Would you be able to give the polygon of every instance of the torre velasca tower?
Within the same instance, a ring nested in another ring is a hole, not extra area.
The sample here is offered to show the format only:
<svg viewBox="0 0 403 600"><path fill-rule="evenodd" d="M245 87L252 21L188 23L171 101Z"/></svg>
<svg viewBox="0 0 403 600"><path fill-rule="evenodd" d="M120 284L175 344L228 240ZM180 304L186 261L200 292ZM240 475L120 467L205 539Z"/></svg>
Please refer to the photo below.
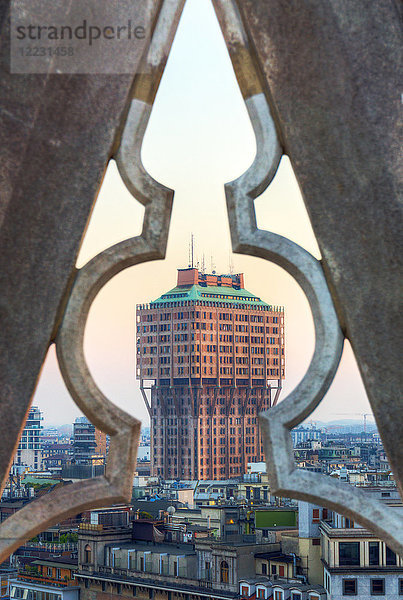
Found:
<svg viewBox="0 0 403 600"><path fill-rule="evenodd" d="M284 312L282 307L271 306L244 288L244 274L228 275L204 274L194 268L178 269L177 286L149 304L137 306L137 374L151 419L151 473L166 479L225 479L245 473L248 462L264 460L258 413L273 406L277 402L285 369L284 330Z"/></svg>

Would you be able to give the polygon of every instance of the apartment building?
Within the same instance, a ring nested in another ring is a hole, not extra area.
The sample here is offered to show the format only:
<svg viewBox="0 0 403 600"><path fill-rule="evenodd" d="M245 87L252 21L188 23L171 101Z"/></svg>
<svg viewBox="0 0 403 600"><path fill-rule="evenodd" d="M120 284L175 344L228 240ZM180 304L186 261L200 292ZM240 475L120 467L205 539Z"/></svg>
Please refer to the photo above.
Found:
<svg viewBox="0 0 403 600"><path fill-rule="evenodd" d="M29 411L28 417L22 433L16 454L14 458L13 465L20 467L27 467L31 470L38 471L42 469L42 452L41 433L43 417L42 413L38 407L32 406Z"/></svg>
<svg viewBox="0 0 403 600"><path fill-rule="evenodd" d="M324 567L324 585L331 600L344 600L352 596L358 600L368 600L372 597L385 600L400 600L403 596L403 557L398 556L382 541L371 532L344 516L334 513L331 522L321 522L320 527L322 539L322 560ZM368 488L365 492L383 502L388 509L403 512L403 507L397 489L385 488Z"/></svg>
<svg viewBox="0 0 403 600"><path fill-rule="evenodd" d="M170 531L170 523L164 528L164 521L135 520L133 524L122 522L119 526L96 523L91 516L91 523L82 523L79 529L77 581L81 589L81 600L102 600L106 596L135 597L141 600L208 600L230 600L239 597L239 580L255 575L255 553L280 552L280 543L256 543L255 537L237 535L236 543L227 539L202 538L186 543L165 541ZM226 521L236 520L236 513L226 512Z"/></svg>
<svg viewBox="0 0 403 600"><path fill-rule="evenodd" d="M107 451L107 435L90 423L86 417L78 417L75 421L73 427L73 455L72 459L76 465L103 465L104 463Z"/></svg>

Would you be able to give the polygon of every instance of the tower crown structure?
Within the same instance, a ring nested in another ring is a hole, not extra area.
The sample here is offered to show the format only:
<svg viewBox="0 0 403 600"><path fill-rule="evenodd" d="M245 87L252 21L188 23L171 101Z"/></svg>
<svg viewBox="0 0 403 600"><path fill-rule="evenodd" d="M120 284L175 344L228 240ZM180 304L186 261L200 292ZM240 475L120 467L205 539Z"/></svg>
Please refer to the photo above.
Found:
<svg viewBox="0 0 403 600"><path fill-rule="evenodd" d="M245 473L247 462L263 460L263 451L257 415L277 402L285 369L284 340L284 308L268 304L244 288L244 274L205 274L194 268L178 269L177 286L149 304L137 305L137 374L142 390L151 387L151 415L152 473L166 478L179 477L193 479L221 479Z"/></svg>
<svg viewBox="0 0 403 600"><path fill-rule="evenodd" d="M226 274L225 275L209 274L202 273L196 268L188 268L186 269L178 269L177 287L192 285L198 285L202 287L212 286L223 287L231 287L235 289L244 289L244 279L243 274L230 275Z"/></svg>

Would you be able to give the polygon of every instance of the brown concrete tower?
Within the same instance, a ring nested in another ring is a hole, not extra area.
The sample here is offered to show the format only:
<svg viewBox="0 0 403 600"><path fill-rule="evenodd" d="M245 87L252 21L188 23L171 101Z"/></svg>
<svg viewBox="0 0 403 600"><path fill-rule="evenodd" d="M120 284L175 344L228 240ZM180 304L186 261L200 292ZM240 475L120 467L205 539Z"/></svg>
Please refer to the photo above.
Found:
<svg viewBox="0 0 403 600"><path fill-rule="evenodd" d="M177 286L150 304L137 306L137 376L151 418L151 473L167 479L225 479L245 473L247 463L263 460L262 440L257 416L260 411L271 407L277 402L285 369L284 338L284 309L267 304L244 288L243 274L231 275L204 274L194 268L178 269ZM151 401L147 397L145 389L151 389Z"/></svg>

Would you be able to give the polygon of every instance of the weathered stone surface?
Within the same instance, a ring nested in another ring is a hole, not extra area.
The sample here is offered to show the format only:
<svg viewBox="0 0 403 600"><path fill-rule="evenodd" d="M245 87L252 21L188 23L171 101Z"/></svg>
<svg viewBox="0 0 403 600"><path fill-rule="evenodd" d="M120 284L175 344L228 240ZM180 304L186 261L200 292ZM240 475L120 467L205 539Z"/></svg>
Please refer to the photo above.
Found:
<svg viewBox="0 0 403 600"><path fill-rule="evenodd" d="M13 75L9 73L8 1L1 4L0 121L0 259L1 263L0 282L1 297L0 312L1 351L0 360L0 437L1 441L0 474L5 477L18 440L43 361L56 324L59 306L68 287L82 236L108 160L111 155L117 130L128 104L136 66L133 64L133 75ZM160 3L155 2L150 20L152 25ZM119 0L111 0L118 10Z"/></svg>
<svg viewBox="0 0 403 600"><path fill-rule="evenodd" d="M402 45L400 20L396 3L391 0L354 0L336 0L331 2L290 0L238 0L237 4L268 87L268 95L286 152L290 156L322 254L324 267L342 325L353 347L368 396L394 473L401 486L403 481L403 404L399 395L402 381L400 332L401 328L401 246L402 205L399 196L402 181L401 144L399 137L401 101L400 96Z"/></svg>
<svg viewBox="0 0 403 600"><path fill-rule="evenodd" d="M40 162L32 161L43 181L37 182L32 171L27 179L11 180L8 203L4 200L3 234L10 243L6 287L4 316L11 315L13 319L5 328L5 342L19 353L15 356L10 351L1 365L4 370L9 366L7 386L15 394L20 393L12 409L19 411L21 422L12 421L14 431L3 430L6 444L2 449L3 464L7 469L9 452L14 446L47 345L54 339L62 375L73 399L92 423L111 436L105 475L71 485L34 501L0 525L0 563L21 544L45 528L82 510L130 500L141 423L109 401L93 380L84 358L84 331L93 299L110 278L129 266L165 256L173 196L173 191L152 179L141 163L141 147L153 103L184 4L184 0L165 0L152 6L158 10L149 41L140 65L132 65L137 74L132 86L132 78L70 78L65 81L48 77L55 84L45 91L50 97L39 95L38 112L43 119L34 120L27 136L27 150L35 140L41 147L41 157L48 161L42 171ZM135 197L146 205L142 234L123 241L101 252L77 272L73 266L84 225L106 163L112 152L126 184ZM17 190L27 191L28 184L34 191L33 206L24 207ZM18 245L16 256L26 262L13 264L12 243L19 232L26 235ZM48 144L62 147L48 173L50 155ZM5 424L11 410L6 398L0 407ZM36 284L39 273L41 286L34 289L32 304L27 297L28 286ZM21 277L24 296L12 299L19 283ZM24 353L27 332L34 355ZM127 108L128 114L121 128L121 112ZM118 18L124 4L120 1L116 6ZM25 301L32 313L21 312ZM11 153L10 164L18 163ZM52 253L52 241L58 253Z"/></svg>

